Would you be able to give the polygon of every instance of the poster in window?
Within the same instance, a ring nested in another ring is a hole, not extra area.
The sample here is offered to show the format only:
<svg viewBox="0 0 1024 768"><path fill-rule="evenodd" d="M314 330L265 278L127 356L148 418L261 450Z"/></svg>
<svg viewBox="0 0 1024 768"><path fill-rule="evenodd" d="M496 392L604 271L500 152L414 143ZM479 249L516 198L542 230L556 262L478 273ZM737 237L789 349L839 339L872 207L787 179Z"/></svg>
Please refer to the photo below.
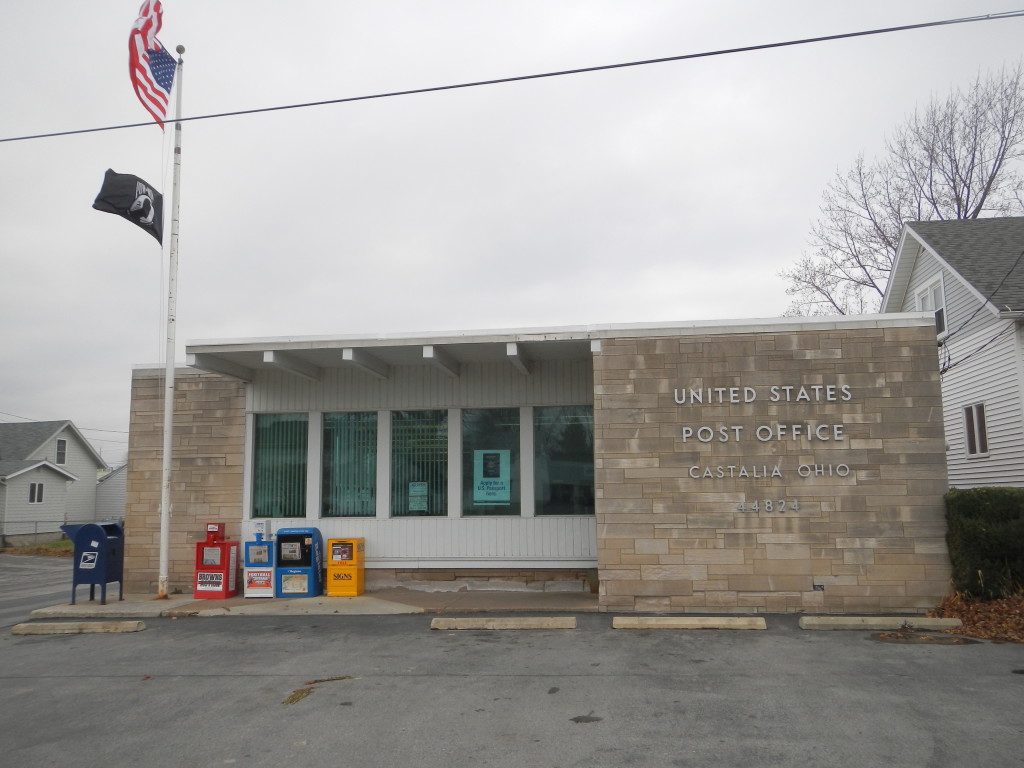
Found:
<svg viewBox="0 0 1024 768"><path fill-rule="evenodd" d="M511 501L511 458L509 450L475 450L474 455L474 475L473 498L474 505L509 506Z"/></svg>
<svg viewBox="0 0 1024 768"><path fill-rule="evenodd" d="M281 561L297 561L302 559L300 542L281 542L280 547Z"/></svg>
<svg viewBox="0 0 1024 768"><path fill-rule="evenodd" d="M249 557L249 562L253 564L268 564L270 561L269 544L250 544L247 549Z"/></svg>
<svg viewBox="0 0 1024 768"><path fill-rule="evenodd" d="M428 482L411 482L409 485L409 493L408 500L409 512L428 512Z"/></svg>

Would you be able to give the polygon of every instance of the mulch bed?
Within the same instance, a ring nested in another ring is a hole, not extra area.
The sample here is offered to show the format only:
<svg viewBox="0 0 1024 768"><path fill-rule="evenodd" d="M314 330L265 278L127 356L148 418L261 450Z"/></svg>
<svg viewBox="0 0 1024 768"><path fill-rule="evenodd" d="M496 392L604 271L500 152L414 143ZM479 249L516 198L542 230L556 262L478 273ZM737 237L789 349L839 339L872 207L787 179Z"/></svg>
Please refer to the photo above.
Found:
<svg viewBox="0 0 1024 768"><path fill-rule="evenodd" d="M1024 643L1024 596L987 601L970 600L957 595L948 598L938 607L927 614L931 618L959 618L963 623L963 627L947 632L954 634L983 639L993 642L1016 643Z"/></svg>

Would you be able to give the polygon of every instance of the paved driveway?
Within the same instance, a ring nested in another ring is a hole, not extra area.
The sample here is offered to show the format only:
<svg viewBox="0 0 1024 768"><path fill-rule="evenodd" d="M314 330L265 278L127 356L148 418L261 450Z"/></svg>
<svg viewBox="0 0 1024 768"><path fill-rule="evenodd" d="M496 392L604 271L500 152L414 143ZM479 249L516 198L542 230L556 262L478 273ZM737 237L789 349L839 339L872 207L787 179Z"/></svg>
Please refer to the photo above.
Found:
<svg viewBox="0 0 1024 768"><path fill-rule="evenodd" d="M72 558L13 555L0 553L0 629L5 629L28 618L32 610L71 601ZM79 594L88 597L88 587L79 587Z"/></svg>
<svg viewBox="0 0 1024 768"><path fill-rule="evenodd" d="M768 617L769 631L615 631L607 614L579 614L576 631L431 631L427 615L182 618L147 619L147 630L132 634L23 637L0 635L0 705L5 763L20 766L344 766L446 768L457 766L577 767L648 766L1008 767L1024 765L1024 646L981 643L962 646L899 645L876 642L865 632L811 632L799 630L794 617Z"/></svg>

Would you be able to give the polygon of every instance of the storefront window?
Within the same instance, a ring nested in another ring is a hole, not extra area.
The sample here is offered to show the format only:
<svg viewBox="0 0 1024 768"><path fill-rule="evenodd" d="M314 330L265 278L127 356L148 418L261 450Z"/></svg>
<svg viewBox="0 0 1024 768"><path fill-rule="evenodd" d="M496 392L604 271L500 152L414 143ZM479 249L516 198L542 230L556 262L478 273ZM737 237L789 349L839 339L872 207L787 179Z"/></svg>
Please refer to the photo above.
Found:
<svg viewBox="0 0 1024 768"><path fill-rule="evenodd" d="M373 412L355 412L351 413L329 413L324 415L323 436L322 515L326 517L373 517L376 513L377 431L377 414Z"/></svg>
<svg viewBox="0 0 1024 768"><path fill-rule="evenodd" d="M570 406L566 407L539 407L534 409L535 479L535 515L594 515L594 495L593 409L589 406Z"/></svg>
<svg viewBox="0 0 1024 768"><path fill-rule="evenodd" d="M253 485L252 504L254 517L279 517L292 518L305 516L308 421L308 414L256 414L254 420Z"/></svg>
<svg viewBox="0 0 1024 768"><path fill-rule="evenodd" d="M520 499L520 428L518 408L500 409L467 409L462 411L462 510L464 516L519 515L521 510Z"/></svg>
<svg viewBox="0 0 1024 768"><path fill-rule="evenodd" d="M392 432L391 457L392 461L391 512L393 517L447 516L448 439L446 410L426 411L393 411L392 416Z"/></svg>

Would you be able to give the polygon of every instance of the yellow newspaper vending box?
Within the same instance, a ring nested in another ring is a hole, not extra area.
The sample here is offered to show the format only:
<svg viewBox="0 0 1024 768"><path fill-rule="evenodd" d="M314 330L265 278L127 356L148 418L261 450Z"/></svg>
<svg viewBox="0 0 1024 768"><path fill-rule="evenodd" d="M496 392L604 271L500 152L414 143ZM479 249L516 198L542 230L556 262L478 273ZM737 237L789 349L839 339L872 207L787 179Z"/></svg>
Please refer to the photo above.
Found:
<svg viewBox="0 0 1024 768"><path fill-rule="evenodd" d="M364 566L365 538L328 539L327 554L326 593L329 596L358 596L364 592Z"/></svg>

